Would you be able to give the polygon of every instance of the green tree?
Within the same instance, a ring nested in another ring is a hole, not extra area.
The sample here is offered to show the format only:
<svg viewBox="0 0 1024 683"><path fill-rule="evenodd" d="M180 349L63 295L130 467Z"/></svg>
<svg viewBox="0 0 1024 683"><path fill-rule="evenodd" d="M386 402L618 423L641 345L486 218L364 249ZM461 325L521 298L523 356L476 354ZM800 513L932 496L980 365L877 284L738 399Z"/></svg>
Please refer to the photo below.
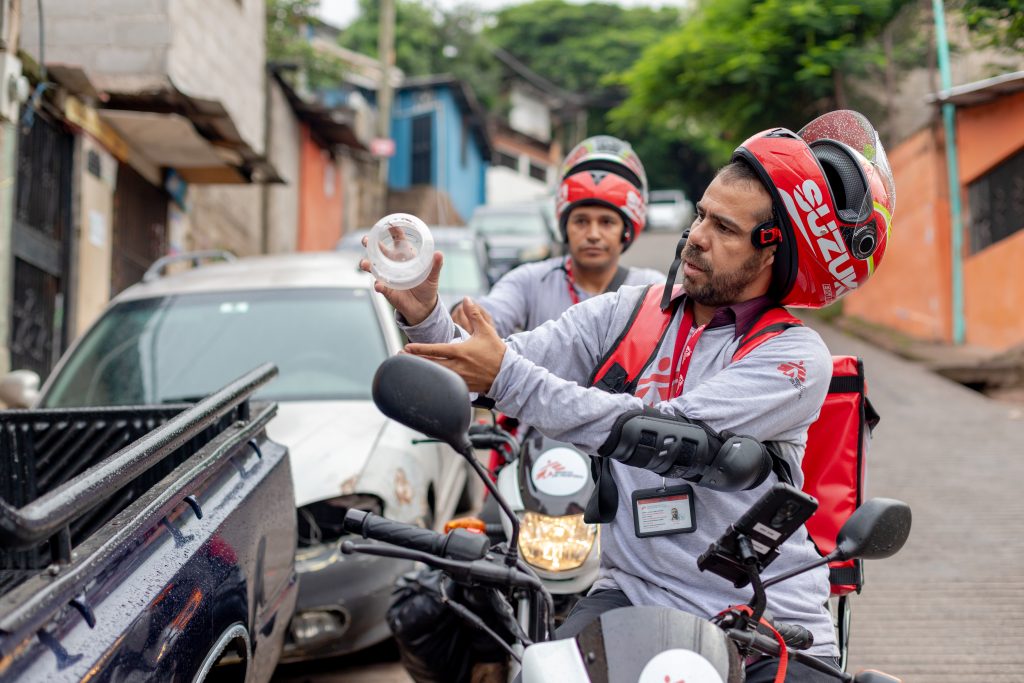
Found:
<svg viewBox="0 0 1024 683"><path fill-rule="evenodd" d="M500 66L480 39L480 27L486 17L470 3L464 3L446 11L434 10L415 0L396 0L395 43L396 64L408 77L435 74L450 74L468 83L478 97L486 104L492 104L498 93ZM380 12L377 0L360 0L360 14L339 36L339 43L344 47L372 56L377 56Z"/></svg>
<svg viewBox="0 0 1024 683"><path fill-rule="evenodd" d="M266 33L267 61L272 62L283 62L296 64L303 71L310 86L314 88L336 82L344 70L339 61L314 50L307 39L306 33L310 25L318 21L315 15L320 0L266 0Z"/></svg>
<svg viewBox="0 0 1024 683"><path fill-rule="evenodd" d="M971 32L983 45L1006 48L1017 51L1024 51L1024 0L962 0L962 11Z"/></svg>
<svg viewBox="0 0 1024 683"><path fill-rule="evenodd" d="M679 11L669 8L655 9L646 7L626 8L614 4L597 2L574 4L559 0L537 0L523 4L508 7L495 13L494 24L484 32L487 39L506 50L538 74L568 90L598 96L614 88L615 83L605 77L628 69L646 48L659 40L679 23Z"/></svg>
<svg viewBox="0 0 1024 683"><path fill-rule="evenodd" d="M745 136L769 127L783 125L795 129L824 110L854 106L877 96L871 92L852 92L851 81L858 78L879 81L889 59L911 57L886 50L880 38L892 19L909 0L703 0L680 28L649 48L621 79L631 95L613 114L613 120L627 130L658 124L676 132L680 138L703 145L719 164Z"/></svg>

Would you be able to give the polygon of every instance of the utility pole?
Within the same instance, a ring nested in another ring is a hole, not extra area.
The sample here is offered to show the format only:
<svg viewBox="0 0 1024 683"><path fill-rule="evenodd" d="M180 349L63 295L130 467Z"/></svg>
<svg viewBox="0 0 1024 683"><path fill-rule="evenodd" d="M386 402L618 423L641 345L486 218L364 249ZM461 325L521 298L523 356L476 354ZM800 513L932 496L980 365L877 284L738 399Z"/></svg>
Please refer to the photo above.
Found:
<svg viewBox="0 0 1024 683"><path fill-rule="evenodd" d="M381 66L381 70L377 101L378 115L378 137L382 139L391 139L390 125L393 94L391 75L395 62L395 0L379 0L380 13L378 43L378 56ZM378 179L382 209L386 204L388 181L388 157L383 155L379 158Z"/></svg>
<svg viewBox="0 0 1024 683"><path fill-rule="evenodd" d="M12 102L13 84L21 78L21 64L17 54L20 36L21 10L21 0L0 0L0 374L10 371L10 329L13 276L13 255L12 242L16 175L17 171L18 121L18 102Z"/></svg>
<svg viewBox="0 0 1024 683"><path fill-rule="evenodd" d="M956 105L948 100L952 84L948 41L946 34L943 0L932 0L936 34L937 51L941 80L942 115L944 123L948 189L949 194L951 237L951 310L953 344L962 345L965 340L963 275L962 253L963 245L958 158L955 123Z"/></svg>

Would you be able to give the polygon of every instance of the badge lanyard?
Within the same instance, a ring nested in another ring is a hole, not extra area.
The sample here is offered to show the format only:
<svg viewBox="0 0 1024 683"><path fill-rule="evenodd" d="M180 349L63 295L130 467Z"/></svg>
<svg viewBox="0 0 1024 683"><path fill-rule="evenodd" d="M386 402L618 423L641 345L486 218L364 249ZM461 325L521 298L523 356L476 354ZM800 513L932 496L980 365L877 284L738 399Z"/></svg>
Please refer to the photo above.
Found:
<svg viewBox="0 0 1024 683"><path fill-rule="evenodd" d="M581 302L575 287L575 279L573 274L571 257L566 257L564 267L569 295L574 305Z"/></svg>
<svg viewBox="0 0 1024 683"><path fill-rule="evenodd" d="M707 324L700 326L690 334L690 330L694 321L694 316L692 304L687 304L684 313L676 338L671 367L673 371L669 394L670 398L677 398L682 394L684 382L695 347Z"/></svg>

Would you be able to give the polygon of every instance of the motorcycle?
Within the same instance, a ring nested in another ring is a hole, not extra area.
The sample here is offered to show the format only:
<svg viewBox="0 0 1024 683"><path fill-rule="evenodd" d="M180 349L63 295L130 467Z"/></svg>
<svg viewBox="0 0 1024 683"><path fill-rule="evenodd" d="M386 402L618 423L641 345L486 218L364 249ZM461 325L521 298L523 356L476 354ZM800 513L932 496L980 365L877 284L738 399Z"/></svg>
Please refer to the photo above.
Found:
<svg viewBox="0 0 1024 683"><path fill-rule="evenodd" d="M772 622L766 611L766 590L772 585L829 562L854 558L883 559L900 551L909 534L912 513L906 504L892 499L869 499L842 525L835 549L824 557L764 581L760 572L779 554L778 546L805 521L817 505L813 498L786 484L777 484L700 556L698 566L733 582L739 588L750 585L753 594L749 604L730 607L711 620L663 607L626 607L608 611L572 639L554 640L553 600L538 575L519 555L520 524L517 515L476 459L468 432L470 417L465 383L451 371L414 356L396 356L382 363L373 382L373 400L384 414L429 436L446 442L465 456L508 519L511 529L508 546L492 548L487 536L456 528L445 535L351 508L345 515L345 530L384 544L343 541L341 551L410 559L441 570L451 583L441 589L444 604L476 629L488 634L520 668L523 683L580 683L606 681L739 683L744 680L744 660L753 654L776 658L780 666L777 681L783 681L788 661L798 661L839 681L857 683L889 683L900 680L874 670L849 675L799 651L812 645L811 634L799 626ZM495 613L504 628L503 634L460 602L451 585L473 587L504 606Z"/></svg>
<svg viewBox="0 0 1024 683"><path fill-rule="evenodd" d="M509 504L520 523L519 550L523 558L534 570L553 597L556 622L560 622L596 581L599 565L599 525L584 523L583 514L594 487L588 457L570 444L553 440L532 428L526 428L519 440L495 422L491 424L476 424L469 428L469 439L476 449L489 449L502 455L500 467L490 467L492 475L497 468L496 484L498 492ZM479 515L480 522L493 543L509 542L512 532L511 521L502 515L495 496L488 496ZM464 520L457 520L451 526L471 526Z"/></svg>

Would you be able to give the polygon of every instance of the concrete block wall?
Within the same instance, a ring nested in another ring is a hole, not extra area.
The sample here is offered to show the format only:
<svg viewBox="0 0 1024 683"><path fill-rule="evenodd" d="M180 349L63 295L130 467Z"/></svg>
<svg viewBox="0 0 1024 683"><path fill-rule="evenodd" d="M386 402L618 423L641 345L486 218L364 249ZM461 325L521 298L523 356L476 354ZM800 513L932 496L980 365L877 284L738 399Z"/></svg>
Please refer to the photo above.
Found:
<svg viewBox="0 0 1024 683"><path fill-rule="evenodd" d="M300 155L300 125L280 86L275 80L270 89L271 125L270 146L268 156L281 177L285 180L285 185L268 185L268 249L270 253L286 253L297 249L299 209Z"/></svg>
<svg viewBox="0 0 1024 683"><path fill-rule="evenodd" d="M179 0L46 0L44 7L45 29L45 60L50 63L59 62L79 65L92 72L110 74L159 75L166 71L168 53L172 42L172 27L168 20L168 5ZM39 40L37 6L36 2L22 2L23 15L20 48L39 59Z"/></svg>
<svg viewBox="0 0 1024 683"><path fill-rule="evenodd" d="M189 250L216 249L226 249L241 257L260 253L262 239L261 206L262 185L196 185L190 187L188 195L189 215L186 244Z"/></svg>
<svg viewBox="0 0 1024 683"><path fill-rule="evenodd" d="M263 149L263 67L265 60L265 6L263 0L45 0L46 61L80 65L92 74L148 76L155 80L166 77L187 94L203 98L220 100L231 115L243 138L258 153ZM23 2L21 47L38 59L39 55L36 2Z"/></svg>
<svg viewBox="0 0 1024 683"><path fill-rule="evenodd" d="M264 138L265 0L169 0L169 19L174 29L168 62L168 73L178 88L193 96L220 100L229 112L244 140L258 153L263 153Z"/></svg>

